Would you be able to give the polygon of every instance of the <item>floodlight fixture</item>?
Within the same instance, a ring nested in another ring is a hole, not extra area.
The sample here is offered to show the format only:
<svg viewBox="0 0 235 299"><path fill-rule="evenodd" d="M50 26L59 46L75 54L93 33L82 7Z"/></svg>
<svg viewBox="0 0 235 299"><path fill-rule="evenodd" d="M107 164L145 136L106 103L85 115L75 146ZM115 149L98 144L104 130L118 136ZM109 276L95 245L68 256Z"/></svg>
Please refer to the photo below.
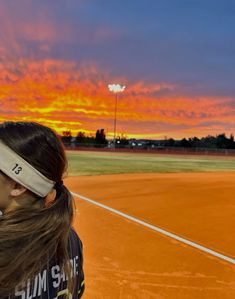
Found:
<svg viewBox="0 0 235 299"><path fill-rule="evenodd" d="M126 86L122 86L119 84L109 84L108 87L110 91L116 93L123 92L125 90Z"/></svg>
<svg viewBox="0 0 235 299"><path fill-rule="evenodd" d="M120 93L124 91L126 87L127 86L122 86L119 84L108 84L108 88L110 92L112 92L116 94L115 108L114 125L114 131L113 146L115 150L116 142L116 119L117 109L118 93Z"/></svg>

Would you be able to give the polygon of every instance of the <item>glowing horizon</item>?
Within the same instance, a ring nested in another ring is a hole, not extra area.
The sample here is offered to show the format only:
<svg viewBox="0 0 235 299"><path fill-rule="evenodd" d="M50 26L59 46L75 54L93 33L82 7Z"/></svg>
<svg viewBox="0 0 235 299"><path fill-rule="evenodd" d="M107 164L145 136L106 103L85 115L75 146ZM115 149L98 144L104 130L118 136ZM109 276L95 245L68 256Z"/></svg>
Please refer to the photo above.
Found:
<svg viewBox="0 0 235 299"><path fill-rule="evenodd" d="M112 138L113 134L114 102L114 95L109 92L106 84L109 80L109 76L90 64L81 66L54 60L32 61L25 60L20 62L25 68L21 67L21 75L16 75L5 63L4 74L0 69L0 90L1 112L0 121L10 120L19 121L38 121L53 128L60 134L64 131L70 130L74 136L80 131L94 135L97 129L104 128L108 138ZM164 82L150 84L143 82L130 82L125 78L118 78L128 85L128 89L119 95L117 115L117 136L123 134L129 138L161 139L166 137L177 139L187 138L195 136L200 137L223 133L230 134L234 132L234 126L229 130L228 125L233 123L233 117L230 106L231 98L177 96L157 95L166 92L174 93L178 86Z"/></svg>

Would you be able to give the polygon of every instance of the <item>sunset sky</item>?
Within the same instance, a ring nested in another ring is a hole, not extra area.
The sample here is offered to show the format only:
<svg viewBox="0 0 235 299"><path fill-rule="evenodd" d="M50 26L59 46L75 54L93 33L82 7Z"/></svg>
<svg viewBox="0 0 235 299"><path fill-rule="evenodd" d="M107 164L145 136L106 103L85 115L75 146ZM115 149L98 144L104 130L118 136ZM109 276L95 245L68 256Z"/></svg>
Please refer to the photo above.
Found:
<svg viewBox="0 0 235 299"><path fill-rule="evenodd" d="M19 0L0 0L0 122L8 120L37 121L53 128L59 133L70 129L75 136L79 130L92 135L98 129L104 128L109 138L113 136L114 109L115 97L106 86L111 83L119 83L127 87L119 97L117 111L117 135L124 134L128 137L156 139L167 138L181 139L195 136L199 137L224 133L228 136L235 133L235 1L231 0L109 0Z"/></svg>

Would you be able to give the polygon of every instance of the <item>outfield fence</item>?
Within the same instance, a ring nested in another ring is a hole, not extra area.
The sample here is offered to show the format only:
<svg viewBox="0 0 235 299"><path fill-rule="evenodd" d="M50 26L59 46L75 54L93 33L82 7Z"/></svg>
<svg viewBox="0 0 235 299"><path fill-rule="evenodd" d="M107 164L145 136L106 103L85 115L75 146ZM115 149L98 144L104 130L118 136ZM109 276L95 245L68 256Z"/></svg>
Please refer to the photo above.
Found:
<svg viewBox="0 0 235 299"><path fill-rule="evenodd" d="M164 154L195 155L204 155L227 156L235 156L235 149L225 149L205 148L193 148L171 147L161 147L157 148L157 147L153 148L149 147L128 147L130 146L123 147L119 147L113 148L101 145L83 145L85 144L77 145L67 145L65 144L66 149L69 150L99 151L114 152L112 151L119 152L124 152L147 153L160 153Z"/></svg>

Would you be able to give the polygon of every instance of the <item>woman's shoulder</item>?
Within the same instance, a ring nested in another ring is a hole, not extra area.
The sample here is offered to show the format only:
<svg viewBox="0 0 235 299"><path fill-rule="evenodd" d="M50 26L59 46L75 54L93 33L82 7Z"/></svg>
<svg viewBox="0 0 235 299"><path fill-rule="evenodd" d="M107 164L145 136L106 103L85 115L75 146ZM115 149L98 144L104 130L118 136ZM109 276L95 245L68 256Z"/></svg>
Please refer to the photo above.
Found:
<svg viewBox="0 0 235 299"><path fill-rule="evenodd" d="M69 233L69 237L74 239L75 240L80 243L82 243L82 242L78 234L74 228L75 227L71 227Z"/></svg>
<svg viewBox="0 0 235 299"><path fill-rule="evenodd" d="M69 237L68 248L69 253L73 254L73 255L78 253L80 258L81 256L82 258L83 244L77 232L76 231L72 226L69 233Z"/></svg>
<svg viewBox="0 0 235 299"><path fill-rule="evenodd" d="M15 291L15 294L6 298L0 298L1 299L26 299L24 298L39 299L37 298L47 299L58 298L62 293L67 291L67 278L62 269L58 263L56 258L52 258L48 263L43 270L38 273L33 280L28 281L26 289L23 285L19 290L18 287ZM74 293L72 298L80 298L84 291L85 287L84 280L83 263L82 242L79 236L73 227L69 232L68 248L68 252L71 265L71 274L75 277L75 284Z"/></svg>
<svg viewBox="0 0 235 299"><path fill-rule="evenodd" d="M71 264L74 271L74 273L78 273L77 288L77 297L75 298L80 298L84 292L85 288L84 280L83 261L83 244L79 236L74 228L71 228L69 234L69 239L68 250L70 257Z"/></svg>

